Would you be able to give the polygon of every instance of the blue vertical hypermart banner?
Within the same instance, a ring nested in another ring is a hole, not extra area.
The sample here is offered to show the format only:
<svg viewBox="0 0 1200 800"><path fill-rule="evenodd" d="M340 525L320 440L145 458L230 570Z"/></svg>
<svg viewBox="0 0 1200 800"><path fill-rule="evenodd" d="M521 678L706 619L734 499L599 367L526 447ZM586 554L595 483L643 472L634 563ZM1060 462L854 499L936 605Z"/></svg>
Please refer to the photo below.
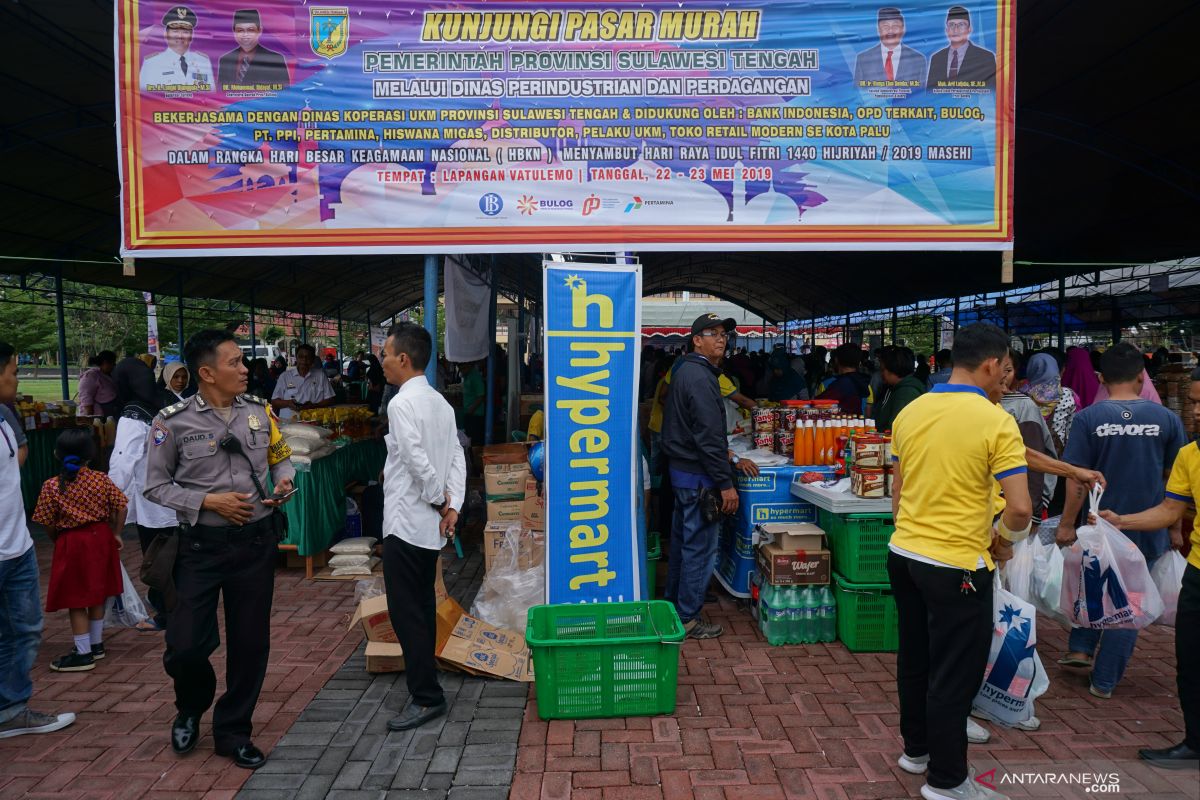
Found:
<svg viewBox="0 0 1200 800"><path fill-rule="evenodd" d="M636 520L636 487L640 466L637 444L637 398L639 377L641 270L635 265L567 264L546 261L543 273L546 388L546 561L547 603L614 602L641 599L643 580Z"/></svg>

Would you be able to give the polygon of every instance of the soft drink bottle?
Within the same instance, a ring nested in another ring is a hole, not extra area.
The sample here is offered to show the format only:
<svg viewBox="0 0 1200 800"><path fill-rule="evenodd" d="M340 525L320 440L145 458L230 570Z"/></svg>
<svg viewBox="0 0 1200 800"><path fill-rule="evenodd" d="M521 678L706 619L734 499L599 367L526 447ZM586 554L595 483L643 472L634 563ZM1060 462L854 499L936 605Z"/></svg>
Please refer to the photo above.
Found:
<svg viewBox="0 0 1200 800"><path fill-rule="evenodd" d="M801 642L802 610L800 606L798 589L794 587L787 587L781 591L785 598L788 611L788 644L796 644Z"/></svg>
<svg viewBox="0 0 1200 800"><path fill-rule="evenodd" d="M820 591L819 600L821 608L820 623L820 634L819 641L824 642L832 642L836 640L836 603L829 586L823 586Z"/></svg>
<svg viewBox="0 0 1200 800"><path fill-rule="evenodd" d="M768 601L763 601L766 608L767 621L766 638L771 645L782 645L787 643L789 622L789 611L786 604L787 598L779 587L772 586Z"/></svg>
<svg viewBox="0 0 1200 800"><path fill-rule="evenodd" d="M805 622L802 640L806 643L816 643L819 639L819 600L815 587L807 586L804 590L802 598L803 614Z"/></svg>
<svg viewBox="0 0 1200 800"><path fill-rule="evenodd" d="M773 588L770 584L763 584L760 588L759 592L758 613L758 619L760 626L760 630L764 637L768 636L770 624L770 606L772 598Z"/></svg>

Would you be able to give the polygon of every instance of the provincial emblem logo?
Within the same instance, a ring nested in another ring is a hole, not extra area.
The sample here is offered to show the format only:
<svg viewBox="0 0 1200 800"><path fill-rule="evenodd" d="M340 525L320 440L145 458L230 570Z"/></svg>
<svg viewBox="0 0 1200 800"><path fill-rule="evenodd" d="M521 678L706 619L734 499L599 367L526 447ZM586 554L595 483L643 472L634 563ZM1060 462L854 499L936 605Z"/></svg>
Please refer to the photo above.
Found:
<svg viewBox="0 0 1200 800"><path fill-rule="evenodd" d="M342 55L346 52L348 42L349 14L349 7L310 7L310 43L312 51L317 55L329 59Z"/></svg>

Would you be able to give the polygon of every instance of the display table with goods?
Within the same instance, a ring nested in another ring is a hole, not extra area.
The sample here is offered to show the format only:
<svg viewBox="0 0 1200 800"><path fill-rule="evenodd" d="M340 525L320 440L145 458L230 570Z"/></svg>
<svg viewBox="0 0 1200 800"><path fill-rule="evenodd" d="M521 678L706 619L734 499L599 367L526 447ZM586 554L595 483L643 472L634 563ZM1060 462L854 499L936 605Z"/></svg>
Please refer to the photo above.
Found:
<svg viewBox="0 0 1200 800"><path fill-rule="evenodd" d="M313 578L313 556L324 552L345 527L347 519L346 485L356 482L365 483L378 479L386 458L386 447L382 439L371 435L370 415L364 407L338 407L302 412L301 419L308 416L328 421L329 427L301 422L288 422L280 425L280 430L292 451L292 460L297 469L295 484L298 491L283 508L288 520L288 536L280 547L285 550L294 550L305 559L306 575Z"/></svg>
<svg viewBox="0 0 1200 800"><path fill-rule="evenodd" d="M27 460L21 470L21 492L27 514L32 514L42 485L48 479L58 474L59 466L54 456L54 448L59 435L65 428L93 426L90 418L76 418L73 402L63 404L36 402L28 396L21 396L15 404L16 414L24 429L28 450Z"/></svg>

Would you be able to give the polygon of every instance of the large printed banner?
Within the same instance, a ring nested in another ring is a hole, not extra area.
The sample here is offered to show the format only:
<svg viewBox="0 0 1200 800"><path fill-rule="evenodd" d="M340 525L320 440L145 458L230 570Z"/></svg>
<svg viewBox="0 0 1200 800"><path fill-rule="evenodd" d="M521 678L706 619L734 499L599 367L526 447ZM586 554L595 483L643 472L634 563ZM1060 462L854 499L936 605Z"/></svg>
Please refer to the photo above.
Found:
<svg viewBox="0 0 1200 800"><path fill-rule="evenodd" d="M116 54L124 254L193 255L240 253L548 251L573 250L1011 248L1015 0L913 1L898 7L859 0L575 0L566 3L511 0L352 0L341 5L299 0L213 0L185 5L157 0L117 0Z"/></svg>
<svg viewBox="0 0 1200 800"><path fill-rule="evenodd" d="M627 601L641 599L642 580L636 511L636 486L641 467L637 449L637 410L640 327L641 268L637 266L605 266L546 262L543 274L543 295L545 299L546 449L545 463L547 603Z"/></svg>

